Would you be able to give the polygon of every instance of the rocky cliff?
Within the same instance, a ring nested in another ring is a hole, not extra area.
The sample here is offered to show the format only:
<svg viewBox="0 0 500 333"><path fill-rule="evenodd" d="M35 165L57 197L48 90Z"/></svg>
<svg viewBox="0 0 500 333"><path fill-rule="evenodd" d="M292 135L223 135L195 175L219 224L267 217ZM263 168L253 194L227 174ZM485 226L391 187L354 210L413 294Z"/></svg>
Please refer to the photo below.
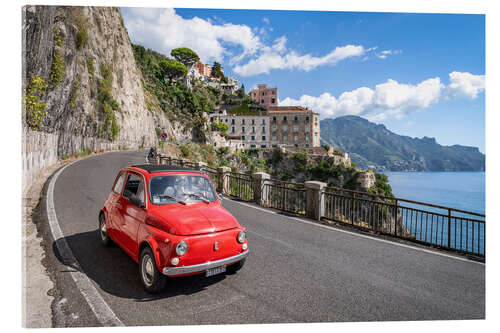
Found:
<svg viewBox="0 0 500 333"><path fill-rule="evenodd" d="M23 85L29 88L35 78L40 79L46 86L39 95L39 102L45 103L45 109L38 118L33 116L33 111L29 109L23 115L24 123L30 132L24 134L34 136L32 130L57 135L57 154L59 158L72 155L85 149L96 150L103 146L115 148L134 148L156 144L157 140L156 127L165 128L172 136L182 138L183 134L160 112L148 109L144 95L142 75L136 64L130 41L118 8L102 7L26 6L24 12Z"/></svg>

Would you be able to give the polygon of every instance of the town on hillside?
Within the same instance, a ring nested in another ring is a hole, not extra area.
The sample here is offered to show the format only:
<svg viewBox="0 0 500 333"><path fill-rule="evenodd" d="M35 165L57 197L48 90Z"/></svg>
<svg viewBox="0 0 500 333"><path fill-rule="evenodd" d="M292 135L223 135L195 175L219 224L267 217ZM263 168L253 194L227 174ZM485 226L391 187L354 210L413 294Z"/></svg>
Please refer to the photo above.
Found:
<svg viewBox="0 0 500 333"><path fill-rule="evenodd" d="M247 94L255 104L243 107L237 104L233 105L229 104L217 105L214 111L209 113L210 121L214 130L222 127L225 134L225 139L214 141L214 146L231 148L231 150L240 150L252 148L268 149L279 148L284 151L294 152L303 151L312 155L326 155L331 156L334 148L321 146L321 134L319 114L304 106L279 106L278 87L269 87L265 84L259 84ZM224 77L224 68L215 62L213 67L199 61L188 71L188 80L195 78L216 89L223 93L231 95L236 94L238 90L238 80L233 77ZM346 152L344 158L349 158Z"/></svg>

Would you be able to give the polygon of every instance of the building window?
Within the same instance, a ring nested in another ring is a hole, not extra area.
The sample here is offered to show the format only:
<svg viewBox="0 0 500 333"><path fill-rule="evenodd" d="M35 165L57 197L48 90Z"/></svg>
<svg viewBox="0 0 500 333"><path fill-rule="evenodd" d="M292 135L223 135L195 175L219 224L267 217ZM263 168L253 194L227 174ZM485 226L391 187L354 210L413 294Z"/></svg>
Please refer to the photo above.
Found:
<svg viewBox="0 0 500 333"><path fill-rule="evenodd" d="M283 142L286 142L287 140L287 136L283 136L282 139Z"/></svg>
<svg viewBox="0 0 500 333"><path fill-rule="evenodd" d="M275 98L272 98L271 100L271 104L272 102L274 104L275 102Z"/></svg>
<svg viewBox="0 0 500 333"><path fill-rule="evenodd" d="M235 119L233 119L235 118L231 119L231 124L234 125L235 123Z"/></svg>
<svg viewBox="0 0 500 333"><path fill-rule="evenodd" d="M266 148L266 146L267 145L263 144L262 143L261 148Z"/></svg>
<svg viewBox="0 0 500 333"><path fill-rule="evenodd" d="M294 141L298 141L298 136L295 135L294 137Z"/></svg>
<svg viewBox="0 0 500 333"><path fill-rule="evenodd" d="M264 125L262 128L262 133L265 133L266 132L266 128Z"/></svg>
<svg viewBox="0 0 500 333"><path fill-rule="evenodd" d="M272 131L275 132L277 131L277 126L275 125L272 126Z"/></svg>
<svg viewBox="0 0 500 333"><path fill-rule="evenodd" d="M241 124L244 125L245 123L245 119L243 117Z"/></svg>
<svg viewBox="0 0 500 333"><path fill-rule="evenodd" d="M309 144L304 145L307 147L309 147Z"/></svg>
<svg viewBox="0 0 500 333"><path fill-rule="evenodd" d="M252 126L252 130L251 133L255 133L255 128L256 127Z"/></svg>
<svg viewBox="0 0 500 333"><path fill-rule="evenodd" d="M249 147L254 148L256 148L256 146L257 145L253 144Z"/></svg>
<svg viewBox="0 0 500 333"><path fill-rule="evenodd" d="M254 141L255 141L255 136L251 136L251 140Z"/></svg>
<svg viewBox="0 0 500 333"><path fill-rule="evenodd" d="M277 141L277 136L272 136L272 141Z"/></svg>
<svg viewBox="0 0 500 333"><path fill-rule="evenodd" d="M307 135L305 135L305 141L308 142L309 140L309 136Z"/></svg>
<svg viewBox="0 0 500 333"><path fill-rule="evenodd" d="M262 125L265 125L266 123L265 118L263 118L262 121Z"/></svg>
<svg viewBox="0 0 500 333"><path fill-rule="evenodd" d="M306 123L309 123L309 116L306 116L305 121L306 119Z"/></svg>
<svg viewBox="0 0 500 333"><path fill-rule="evenodd" d="M276 121L276 117L273 117L273 120L272 120L274 124L275 124L277 120Z"/></svg>
<svg viewBox="0 0 500 333"><path fill-rule="evenodd" d="M266 141L266 136L262 136L262 141Z"/></svg>
<svg viewBox="0 0 500 333"><path fill-rule="evenodd" d="M231 131L233 133L235 133L235 128L236 127L232 126Z"/></svg>
<svg viewBox="0 0 500 333"><path fill-rule="evenodd" d="M298 132L298 126L293 126L293 132Z"/></svg>
<svg viewBox="0 0 500 333"><path fill-rule="evenodd" d="M226 124L228 121L227 117L225 120Z"/></svg>
<svg viewBox="0 0 500 333"><path fill-rule="evenodd" d="M261 99L261 104L264 104L264 99Z"/></svg>
<svg viewBox="0 0 500 333"><path fill-rule="evenodd" d="M283 122L286 123L287 122L287 118L285 115L283 118Z"/></svg>
<svg viewBox="0 0 500 333"><path fill-rule="evenodd" d="M298 118L296 115L294 118L294 122L298 122Z"/></svg>
<svg viewBox="0 0 500 333"><path fill-rule="evenodd" d="M310 131L310 127L308 125L307 127L306 125L305 130L306 133Z"/></svg>
<svg viewBox="0 0 500 333"><path fill-rule="evenodd" d="M255 123L255 119L252 119L252 122L251 122L253 126Z"/></svg>
<svg viewBox="0 0 500 333"><path fill-rule="evenodd" d="M247 137L243 136L241 137L242 141L246 140L246 138Z"/></svg>
<svg viewBox="0 0 500 333"><path fill-rule="evenodd" d="M283 125L282 130L283 132L287 132L288 127L286 126L288 125Z"/></svg>

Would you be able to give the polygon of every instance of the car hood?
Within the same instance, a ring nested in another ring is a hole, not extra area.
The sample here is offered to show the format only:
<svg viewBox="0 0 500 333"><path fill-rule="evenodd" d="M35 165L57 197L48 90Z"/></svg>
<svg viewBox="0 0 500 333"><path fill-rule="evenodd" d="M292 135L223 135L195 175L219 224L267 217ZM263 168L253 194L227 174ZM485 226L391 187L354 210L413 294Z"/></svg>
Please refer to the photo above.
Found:
<svg viewBox="0 0 500 333"><path fill-rule="evenodd" d="M155 219L165 227L168 232L177 235L193 235L217 232L235 228L240 226L235 217L219 204L211 203L209 204L201 203L183 205L181 204L175 204L158 207L152 214Z"/></svg>

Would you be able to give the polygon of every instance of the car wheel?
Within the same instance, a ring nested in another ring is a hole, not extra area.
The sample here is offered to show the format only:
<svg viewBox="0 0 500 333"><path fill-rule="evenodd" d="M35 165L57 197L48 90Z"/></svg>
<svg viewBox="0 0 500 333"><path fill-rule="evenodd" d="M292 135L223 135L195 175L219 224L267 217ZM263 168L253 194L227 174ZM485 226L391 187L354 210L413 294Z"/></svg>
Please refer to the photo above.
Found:
<svg viewBox="0 0 500 333"><path fill-rule="evenodd" d="M148 246L142 250L140 257L139 266L139 274L143 285L145 290L150 293L157 293L161 291L165 286L166 282L166 278L157 268L154 255L152 250Z"/></svg>
<svg viewBox="0 0 500 333"><path fill-rule="evenodd" d="M240 270L244 265L245 264L246 258L244 258L238 262L227 267L226 271L231 274L233 274Z"/></svg>
<svg viewBox="0 0 500 333"><path fill-rule="evenodd" d="M110 240L108 233L107 235L106 218L104 213L101 213L99 216L99 233L102 245L109 246L111 243L111 238Z"/></svg>

